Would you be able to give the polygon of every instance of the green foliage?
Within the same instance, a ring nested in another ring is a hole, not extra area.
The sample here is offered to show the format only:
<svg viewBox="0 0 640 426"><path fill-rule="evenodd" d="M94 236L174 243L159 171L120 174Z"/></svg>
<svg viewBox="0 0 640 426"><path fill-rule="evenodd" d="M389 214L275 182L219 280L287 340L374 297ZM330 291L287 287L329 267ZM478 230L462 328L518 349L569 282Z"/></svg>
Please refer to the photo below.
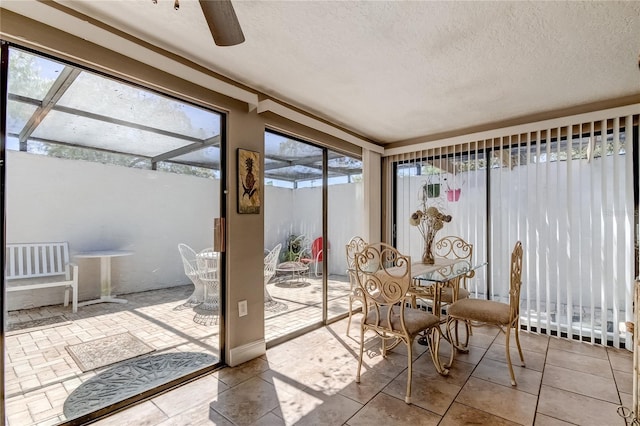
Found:
<svg viewBox="0 0 640 426"><path fill-rule="evenodd" d="M283 261L297 261L301 258L304 253L305 247L303 247L304 240L305 239L298 235L292 234L287 238L285 245L286 248L283 252L281 256Z"/></svg>

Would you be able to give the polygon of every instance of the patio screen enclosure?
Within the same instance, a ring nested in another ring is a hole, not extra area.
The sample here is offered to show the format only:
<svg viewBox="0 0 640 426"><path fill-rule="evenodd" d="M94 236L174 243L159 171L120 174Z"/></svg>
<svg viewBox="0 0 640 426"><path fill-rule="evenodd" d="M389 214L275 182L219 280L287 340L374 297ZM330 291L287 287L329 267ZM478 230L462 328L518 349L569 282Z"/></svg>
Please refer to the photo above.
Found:
<svg viewBox="0 0 640 426"><path fill-rule="evenodd" d="M637 273L637 238L638 196L637 191L638 115L619 115L606 111L586 119L541 126L530 125L526 130L451 146L386 157L390 209L393 223L389 236L400 250L420 260L422 245L421 234L409 224L409 216L421 206L422 199L454 217L436 236L459 235L474 246L473 256L477 262L488 261L489 267L479 271L470 284L473 296L508 302L509 252L517 240L522 241L525 252L521 306L521 325L532 331L631 349L631 335L626 332L625 321L632 321L633 282Z"/></svg>

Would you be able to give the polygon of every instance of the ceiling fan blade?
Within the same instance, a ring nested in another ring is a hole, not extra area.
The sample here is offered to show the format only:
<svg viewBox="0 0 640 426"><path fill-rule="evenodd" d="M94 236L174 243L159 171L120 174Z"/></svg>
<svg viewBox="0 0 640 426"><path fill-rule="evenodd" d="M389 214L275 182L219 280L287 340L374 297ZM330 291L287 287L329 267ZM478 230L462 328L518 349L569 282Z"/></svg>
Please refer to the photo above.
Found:
<svg viewBox="0 0 640 426"><path fill-rule="evenodd" d="M211 32L216 45L221 46L231 46L239 44L245 41L244 35L241 28L232 4L230 0L199 0L202 10Z"/></svg>

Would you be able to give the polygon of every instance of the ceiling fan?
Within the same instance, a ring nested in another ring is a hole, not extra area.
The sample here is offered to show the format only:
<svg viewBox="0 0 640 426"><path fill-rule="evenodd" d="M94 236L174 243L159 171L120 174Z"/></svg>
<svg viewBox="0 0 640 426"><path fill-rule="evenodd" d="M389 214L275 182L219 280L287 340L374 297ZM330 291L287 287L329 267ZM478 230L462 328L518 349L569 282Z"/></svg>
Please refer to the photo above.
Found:
<svg viewBox="0 0 640 426"><path fill-rule="evenodd" d="M245 38L233 7L231 0L198 0L216 45L221 46L231 46L240 44L244 42ZM174 0L174 9L179 10L179 0ZM154 4L159 0L152 0Z"/></svg>

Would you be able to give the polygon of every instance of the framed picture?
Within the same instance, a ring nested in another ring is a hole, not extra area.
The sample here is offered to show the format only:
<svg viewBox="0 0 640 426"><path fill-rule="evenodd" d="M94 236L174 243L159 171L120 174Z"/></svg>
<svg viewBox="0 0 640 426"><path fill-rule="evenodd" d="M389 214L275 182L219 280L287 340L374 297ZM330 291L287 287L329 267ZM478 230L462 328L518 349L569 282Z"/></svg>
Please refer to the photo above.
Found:
<svg viewBox="0 0 640 426"><path fill-rule="evenodd" d="M262 185L260 171L261 162L259 153L239 148L237 156L238 164L237 163L238 175L238 213L243 214L260 214L260 209L261 185Z"/></svg>

